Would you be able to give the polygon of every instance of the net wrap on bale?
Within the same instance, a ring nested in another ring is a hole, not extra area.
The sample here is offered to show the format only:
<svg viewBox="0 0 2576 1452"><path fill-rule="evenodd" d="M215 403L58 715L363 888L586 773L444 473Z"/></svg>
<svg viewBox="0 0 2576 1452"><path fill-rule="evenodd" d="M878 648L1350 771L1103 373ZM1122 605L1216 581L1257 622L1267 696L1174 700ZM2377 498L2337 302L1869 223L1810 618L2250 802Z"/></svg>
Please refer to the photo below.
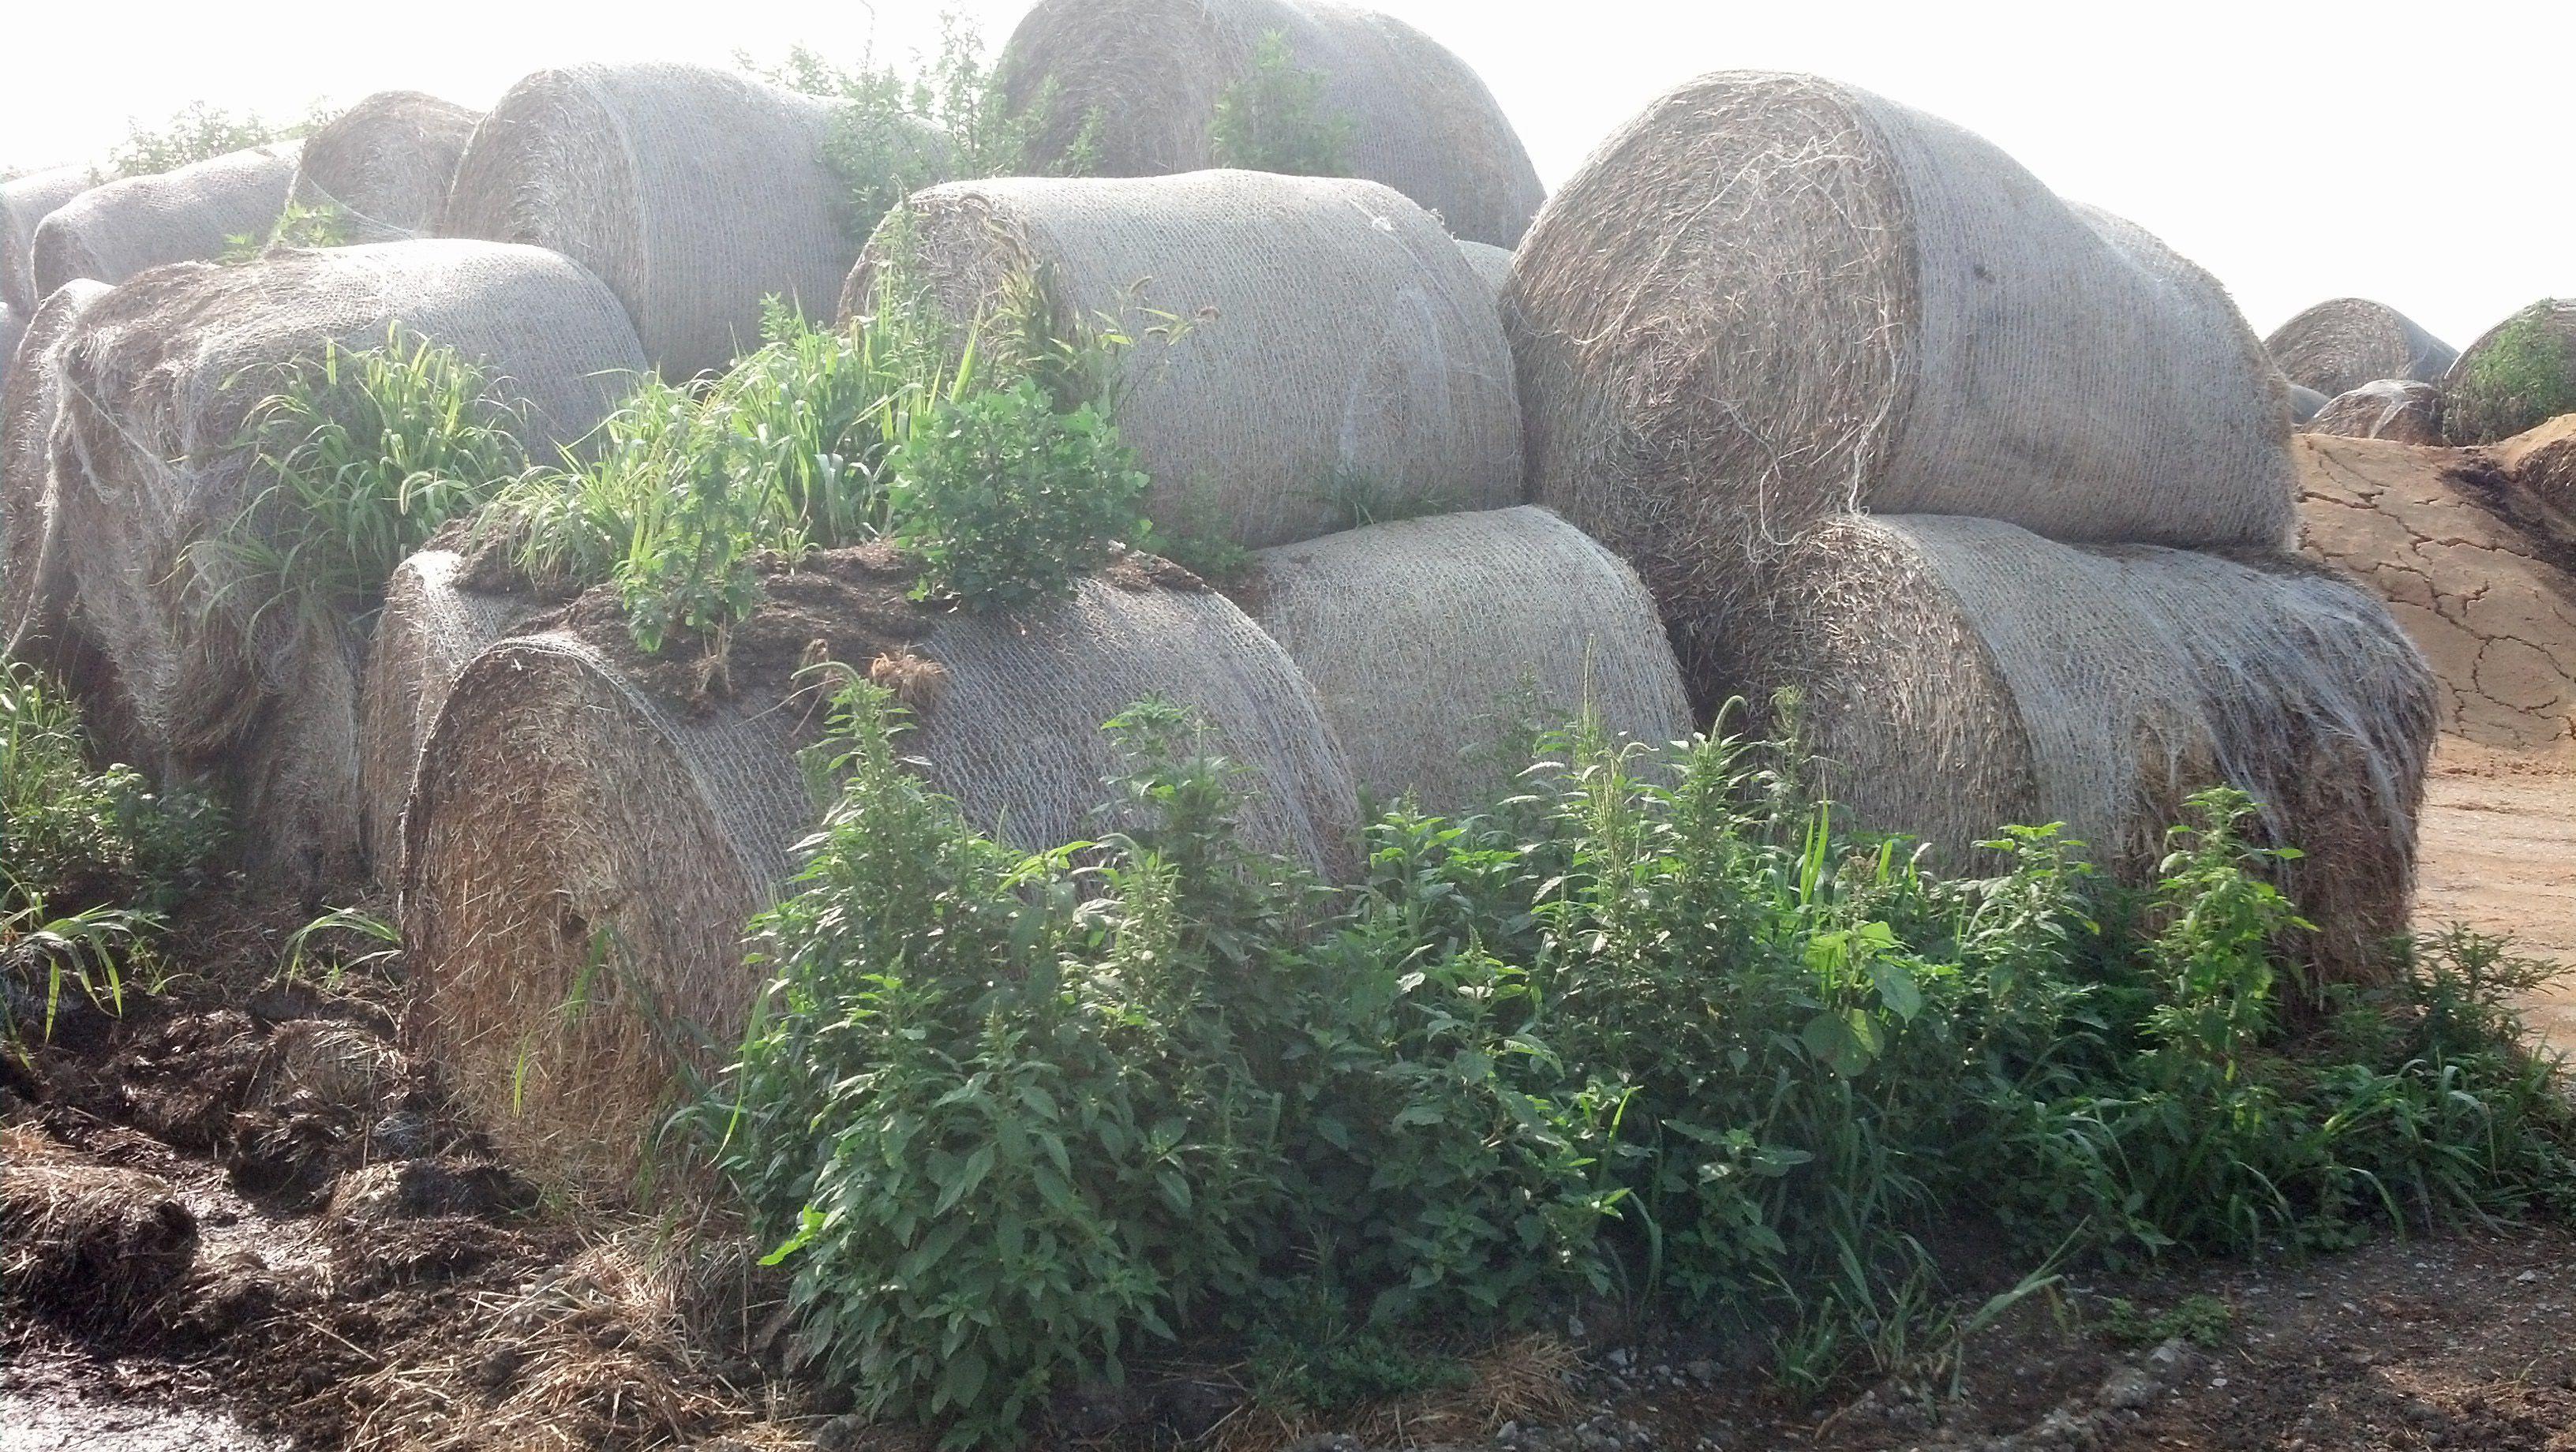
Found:
<svg viewBox="0 0 2576 1452"><path fill-rule="evenodd" d="M290 193L301 142L262 145L158 174L121 179L89 189L50 213L36 229L32 246L33 281L40 296L80 277L116 285L161 264L221 258L239 238L265 240L281 217Z"/></svg>
<svg viewBox="0 0 2576 1452"><path fill-rule="evenodd" d="M0 388L0 643L13 658L40 664L69 679L101 680L104 667L86 636L74 627L53 445L62 392L56 351L83 314L111 289L106 284L79 280L49 295L27 325L9 381Z"/></svg>
<svg viewBox="0 0 2576 1452"><path fill-rule="evenodd" d="M12 308L0 304L0 390L5 390L7 377L14 362L17 349L26 329L27 319Z"/></svg>
<svg viewBox="0 0 2576 1452"><path fill-rule="evenodd" d="M319 357L327 339L353 350L384 346L396 325L480 365L495 392L513 404L531 454L588 433L644 365L631 328L599 282L564 257L532 248L463 241L423 241L280 253L240 266L193 264L156 270L95 302L56 350L62 386L55 455L61 536L80 623L103 648L140 739L133 760L162 772L209 775L228 793L266 872L288 880L339 877L357 857L356 676L363 642L354 626L268 599L265 586L227 573L235 567L194 547L265 517L246 513L269 479L245 425L287 365Z"/></svg>
<svg viewBox="0 0 2576 1452"><path fill-rule="evenodd" d="M2337 396L2302 425L2302 432L2389 441L2429 446L2443 443L2441 391L2434 385L2410 380L2384 379L2364 384Z"/></svg>
<svg viewBox="0 0 2576 1452"><path fill-rule="evenodd" d="M398 90L369 95L303 140L290 197L298 205L332 208L344 243L353 244L410 239L431 234L440 218L464 148L479 119L479 113L424 93Z"/></svg>
<svg viewBox="0 0 2576 1452"><path fill-rule="evenodd" d="M99 175L87 165L74 165L36 172L0 183L0 302L23 316L31 316L42 297L36 286L32 261L34 234L44 218L99 182Z"/></svg>
<svg viewBox="0 0 2576 1452"><path fill-rule="evenodd" d="M818 817L797 750L820 730L824 705L786 680L724 700L684 704L660 689L612 635L580 626L505 639L484 651L454 684L423 747L404 829L402 910L408 954L424 990L422 1026L463 1092L534 1155L581 1179L631 1174L637 1133L672 1064L671 1027L685 1020L722 1045L737 1035L754 986L738 962L742 924L788 877L792 849ZM1207 724L1207 747L1246 769L1248 839L1337 875L1351 871L1358 807L1346 764L1294 663L1225 598L1205 589L1086 580L1070 600L1014 618L938 613L905 602L900 581L867 595L819 593L824 576L773 577L773 613L788 599L826 632L849 629L938 666L937 688L912 695L917 724L900 745L977 826L1027 849L1093 836L1114 757L1100 724L1140 699L1156 696L1190 708ZM856 550L816 564L860 580L892 574L889 553ZM576 1017L557 1011L587 981L592 1005Z"/></svg>
<svg viewBox="0 0 2576 1452"><path fill-rule="evenodd" d="M2266 349L2291 381L2333 398L2383 378L2437 384L2457 357L2457 351L2388 305L2361 298L2338 298L2317 304L2292 317L2264 341Z"/></svg>
<svg viewBox="0 0 2576 1452"><path fill-rule="evenodd" d="M1321 79L1318 124L1347 126L1346 174L1385 183L1436 213L1458 237L1509 247L1518 241L1545 194L1522 143L1481 78L1454 54L1400 19L1366 10L1312 0L1041 0L1020 23L999 57L1007 104L1022 112L1043 101L1037 150L1042 159L1062 156L1079 138L1092 144L1092 171L1118 177L1192 172L1217 163L1210 128L1221 98L1253 74L1255 54L1270 35L1282 36L1292 65Z"/></svg>
<svg viewBox="0 0 2576 1452"><path fill-rule="evenodd" d="M715 67L673 62L581 65L537 72L516 84L481 121L460 162L441 228L448 235L533 244L564 253L596 273L626 307L652 363L674 379L719 369L758 343L763 299L776 294L815 317L829 310L858 250L840 215L849 186L824 159L833 105Z"/></svg>
<svg viewBox="0 0 2576 1452"><path fill-rule="evenodd" d="M2324 409L2331 400L2328 396L2312 388L2293 383L2289 387L2293 424L2305 425Z"/></svg>
<svg viewBox="0 0 2576 1452"><path fill-rule="evenodd" d="M1852 516L1823 526L1763 578L1760 607L1731 621L1734 673L1753 700L1794 686L1801 743L1818 754L1822 788L1865 824L1920 836L1956 865L1999 825L2060 822L2121 880L2149 879L2184 796L2206 785L2239 785L2259 801L2269 839L2308 854L2287 866L2283 884L2320 928L2317 957L2331 972L2362 977L2381 967L2374 948L2406 925L2417 808L2436 723L2435 685L2425 662L2376 595L2336 572L2279 552L2201 553L2146 546L2068 546L1998 521L1934 516Z"/></svg>
<svg viewBox="0 0 2576 1452"><path fill-rule="evenodd" d="M1518 250L1503 310L1519 370L1533 495L1637 564L1670 618L1722 599L1748 565L1822 518L1853 509L1998 517L2062 539L2278 548L2295 520L2284 381L2213 279L2126 221L2061 201L1992 144L1948 123L1851 87L1803 76L1734 72L1708 75L1667 94L1604 144L1548 204Z"/></svg>
<svg viewBox="0 0 2576 1452"><path fill-rule="evenodd" d="M885 250L904 236L920 275L952 320L984 317L1019 283L1035 278L1060 336L1110 320L1137 340L1120 358L1119 432L1155 483L1147 505L1156 522L1188 534L1219 526L1250 547L1289 543L1350 526L1352 491L1405 510L1490 508L1522 502L1520 427L1509 351L1492 297L1439 225L1413 202L1377 183L1221 170L1143 179L1012 179L944 184L913 195L908 228L882 227L842 297L845 316L869 306Z"/></svg>
<svg viewBox="0 0 2576 1452"><path fill-rule="evenodd" d="M1452 815L1485 808L1522 764L1505 756L1525 729L1563 727L1588 714L1615 737L1660 745L1688 734L1693 720L1681 678L1651 600L1626 564L1544 508L1523 507L1391 522L1259 552L1242 594L1253 616L1296 660L1348 753L1357 784L1384 800L1411 793L1425 810Z"/></svg>

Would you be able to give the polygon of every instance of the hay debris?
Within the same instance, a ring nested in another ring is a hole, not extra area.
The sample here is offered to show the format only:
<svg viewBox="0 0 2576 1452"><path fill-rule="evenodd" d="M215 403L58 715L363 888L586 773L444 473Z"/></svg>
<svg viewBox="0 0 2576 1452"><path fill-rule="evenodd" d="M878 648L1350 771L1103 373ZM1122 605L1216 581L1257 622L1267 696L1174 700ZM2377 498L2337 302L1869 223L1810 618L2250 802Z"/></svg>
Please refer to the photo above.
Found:
<svg viewBox="0 0 2576 1452"><path fill-rule="evenodd" d="M2458 356L2457 351L2387 305L2360 298L2337 298L2312 306L2290 319L2265 340L2265 348L2291 381L2333 398L2382 379L2437 384Z"/></svg>
<svg viewBox="0 0 2576 1452"><path fill-rule="evenodd" d="M1209 1452L1287 1452L1328 1434L1372 1448L1427 1449L1464 1446L1490 1439L1509 1423L1531 1430L1568 1421L1581 1407L1572 1387L1583 1360L1571 1345L1549 1334L1538 1333L1514 1337L1468 1359L1469 1378L1460 1386L1396 1397L1360 1410L1326 1416L1260 1406L1248 1400L1201 1440Z"/></svg>
<svg viewBox="0 0 2576 1452"><path fill-rule="evenodd" d="M54 1153L31 1132L12 1130L0 1142L0 1296L34 1312L84 1330L112 1334L126 1331L184 1277L196 1258L197 1221L167 1183L150 1175Z"/></svg>

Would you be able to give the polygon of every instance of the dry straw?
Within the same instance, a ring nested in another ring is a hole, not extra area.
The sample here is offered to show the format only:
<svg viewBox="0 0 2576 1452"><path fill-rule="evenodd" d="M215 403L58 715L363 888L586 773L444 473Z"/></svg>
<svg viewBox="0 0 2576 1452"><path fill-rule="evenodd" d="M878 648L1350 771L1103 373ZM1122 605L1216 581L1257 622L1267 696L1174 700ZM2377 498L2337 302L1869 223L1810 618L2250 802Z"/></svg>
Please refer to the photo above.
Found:
<svg viewBox="0 0 2576 1452"><path fill-rule="evenodd" d="M916 250L919 270L953 318L988 314L1029 278L1039 278L1057 334L1115 326L1137 340L1120 361L1119 431L1156 483L1148 505L1157 522L1184 532L1217 528L1254 547L1294 542L1358 523L1353 504L1401 513L1514 505L1522 500L1521 433L1509 352L1491 295L1434 220L1413 202L1377 183L1222 170L1144 179L1010 179L937 185L911 197L909 229L882 228L843 296L845 315L868 301L879 256L899 239Z"/></svg>
<svg viewBox="0 0 2576 1452"><path fill-rule="evenodd" d="M1302 0L1041 0L1019 24L999 59L1010 103L1022 109L1047 99L1038 149L1041 158L1056 157L1090 127L1099 174L1149 176L1200 170L1213 164L1210 125L1220 97L1252 73L1254 53L1271 34L1283 36L1292 64L1321 78L1320 119L1348 122L1347 173L1386 184L1438 214L1456 236L1509 247L1518 241L1545 195L1525 149L1482 79L1452 53L1402 20L1375 12Z"/></svg>
<svg viewBox="0 0 2576 1452"><path fill-rule="evenodd" d="M789 876L792 849L818 816L797 752L822 724L814 692L755 688L731 699L684 701L663 693L613 639L567 629L506 639L483 652L454 684L422 749L404 827L402 914L410 965L424 989L420 1027L464 1094L507 1143L572 1180L615 1187L635 1171L641 1130L673 1071L703 1041L720 1048L739 1033L754 989L738 958L743 923ZM1350 870L1358 807L1347 766L1294 663L1229 601L1205 589L1090 580L1067 602L1016 618L935 614L881 590L809 619L819 645L853 624L904 661L919 720L902 745L975 824L1025 848L1088 836L1115 760L1099 726L1137 700L1157 696L1192 708L1207 722L1207 746L1246 769L1248 837L1335 875ZM796 577L780 577L772 595L803 599ZM737 643L764 630L758 616L737 631Z"/></svg>
<svg viewBox="0 0 2576 1452"><path fill-rule="evenodd" d="M706 65L655 62L581 65L532 73L502 97L478 127L460 164L441 229L448 235L533 244L564 253L597 274L625 305L653 363L673 379L718 369L758 343L764 297L779 296L817 317L830 308L857 251L839 216L848 187L823 157L833 113L830 103Z"/></svg>
<svg viewBox="0 0 2576 1452"><path fill-rule="evenodd" d="M175 266L119 288L92 305L55 351L61 403L54 439L58 528L79 623L103 649L113 681L77 681L92 697L107 691L136 726L136 762L165 775L207 775L228 795L245 826L253 870L308 884L350 872L357 859L356 675L363 643L351 622L314 622L193 548L230 531L264 485L244 424L286 364L316 356L326 339L350 348L383 346L394 323L474 361L525 414L531 451L589 432L643 362L631 329L605 288L566 258L536 249L463 241L419 241L276 254L241 266Z"/></svg>
<svg viewBox="0 0 2576 1452"><path fill-rule="evenodd" d="M0 302L23 316L31 316L42 297L35 284L32 260L34 233L46 217L99 182L98 174L88 165L74 165L36 172L0 183Z"/></svg>
<svg viewBox="0 0 2576 1452"><path fill-rule="evenodd" d="M1616 736L1659 745L1688 734L1692 718L1680 676L1650 599L1627 565L1547 510L1526 507L1381 524L1260 552L1243 593L1252 615L1294 658L1346 749L1359 787L1386 800L1411 793L1425 810L1452 814L1481 808L1511 782L1510 740L1526 726L1561 727L1589 713Z"/></svg>
<svg viewBox="0 0 2576 1452"><path fill-rule="evenodd" d="M423 93L399 90L373 93L307 137L301 149L291 198L300 205L334 207L344 243L400 240L430 234L439 220L466 144L479 119L479 113Z"/></svg>
<svg viewBox="0 0 2576 1452"><path fill-rule="evenodd" d="M266 237L285 210L301 144L293 141L257 146L159 174L121 179L86 190L54 211L36 228L32 246L33 281L39 297L77 278L119 284L151 268L176 262L224 257L237 237Z"/></svg>
<svg viewBox="0 0 2576 1452"><path fill-rule="evenodd" d="M2394 309L2364 298L2336 298L2310 307L2283 324L2264 342L2267 350L2290 380L2332 398L2382 379L2438 383L2458 352Z"/></svg>
<svg viewBox="0 0 2576 1452"><path fill-rule="evenodd" d="M1820 756L1821 787L1864 824L1923 837L1953 866L2001 824L2060 821L2122 880L2149 877L2184 796L2206 785L2236 784L2259 800L2270 838L2308 853L2287 872L2287 886L2321 928L2318 956L2335 973L2374 972L2373 946L2406 926L2417 808L2435 727L2435 684L2426 664L2374 594L2330 570L2275 552L2199 553L2144 546L2068 546L1998 521L1936 516L1852 517L1827 524L1762 577L1757 606L1729 620L1729 675L1755 694L1795 685L1801 740Z"/></svg>

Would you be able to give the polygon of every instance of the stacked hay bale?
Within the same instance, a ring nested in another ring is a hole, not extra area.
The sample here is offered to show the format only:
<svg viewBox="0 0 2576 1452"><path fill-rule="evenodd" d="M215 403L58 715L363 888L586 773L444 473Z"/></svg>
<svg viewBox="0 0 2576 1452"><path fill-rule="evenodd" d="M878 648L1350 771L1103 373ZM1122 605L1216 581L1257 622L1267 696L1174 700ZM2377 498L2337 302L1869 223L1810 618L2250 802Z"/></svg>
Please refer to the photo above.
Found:
<svg viewBox="0 0 2576 1452"><path fill-rule="evenodd" d="M1283 38L1291 65L1319 80L1319 126L1346 126L1346 174L1384 183L1438 214L1455 236L1505 247L1516 244L1545 195L1522 143L1481 79L1450 51L1395 17L1317 0L1041 0L1020 23L999 58L1007 104L1024 114L1038 105L1036 160L1049 163L1083 142L1096 175L1145 176L1195 171L1226 161L1214 153L1211 130L1221 101L1254 76L1256 54L1270 35Z"/></svg>
<svg viewBox="0 0 2576 1452"><path fill-rule="evenodd" d="M1660 605L1701 708L1794 686L1825 787L1870 825L1921 834L1954 861L2004 822L2064 820L2124 879L2152 874L2160 829L2188 790L2230 778L2261 795L2271 836L2308 848L2297 883L2333 921L2317 951L2338 972L2368 973L2368 938L2402 922L2431 707L2424 669L2373 599L2286 558L2295 512L2287 385L2215 281L2129 222L2060 201L1997 149L1956 127L1852 88L1804 77L1722 72L1681 87L1611 139L1545 208L1518 252L1504 310L1519 366L1533 493L1636 563Z"/></svg>
<svg viewBox="0 0 2576 1452"><path fill-rule="evenodd" d="M2466 446L2494 443L2540 425L2556 415L2576 411L2576 299L2546 299L2524 308L2490 329L2463 351L2441 380L2443 429L2448 443Z"/></svg>
<svg viewBox="0 0 2576 1452"><path fill-rule="evenodd" d="M243 820L254 874L305 888L347 877L358 860L356 766L358 624L281 607L193 546L236 528L267 479L245 423L281 368L317 355L326 339L354 349L382 345L395 324L478 363L523 412L532 451L587 433L643 363L625 316L595 278L561 256L532 248L465 242L409 242L277 254L242 266L185 265L151 271L90 304L55 347L55 519L78 629L98 644L114 679L75 681L91 695L110 694L135 733L125 757L164 775L209 779Z"/></svg>
<svg viewBox="0 0 2576 1452"><path fill-rule="evenodd" d="M903 746L974 822L1025 848L1087 836L1113 759L1099 724L1141 698L1159 697L1193 709L1209 728L1208 746L1248 770L1248 839L1332 874L1350 870L1358 810L1347 765L1294 662L1232 604L1184 573L1133 559L1081 584L1070 599L1015 617L937 610L910 601L911 569L888 549L871 547L825 556L769 581L770 606L735 628L731 650L732 697L690 699L687 664L637 656L612 589L583 597L555 631L503 640L481 653L452 686L422 749L403 829L402 914L409 959L423 986L423 1028L462 1088L518 1146L579 1178L616 1183L631 1173L641 1127L693 1025L721 1045L737 1035L753 989L738 965L743 921L775 892L816 812L796 751L819 730L823 705L795 668L814 654L874 668L907 696L918 722ZM558 1011L586 991L585 1012Z"/></svg>
<svg viewBox="0 0 2576 1452"><path fill-rule="evenodd" d="M441 215L463 152L480 114L418 91L389 91L367 96L306 138L299 153L290 201L301 206L332 209L342 243L351 244L404 240L431 234Z"/></svg>
<svg viewBox="0 0 2576 1452"><path fill-rule="evenodd" d="M2440 390L2433 384L2403 379L2384 379L2367 383L2339 395L2302 424L2302 432L2398 442L2417 445L2437 445L2443 443Z"/></svg>
<svg viewBox="0 0 2576 1452"><path fill-rule="evenodd" d="M2292 382L2333 398L2378 380L2407 380L2437 384L2458 356L2457 351L2394 309L2364 298L2337 298L2312 306L2290 319L2265 340L2265 348Z"/></svg>
<svg viewBox="0 0 2576 1452"><path fill-rule="evenodd" d="M1237 596L1301 668L1347 752L1359 787L1383 799L1411 794L1423 810L1453 815L1489 805L1520 764L1505 755L1531 727L1553 727L1587 716L1618 738L1662 744L1689 734L1688 698L1650 599L1630 569L1597 543L1545 509L1524 507L1385 523L1259 552Z"/></svg>
<svg viewBox="0 0 2576 1452"><path fill-rule="evenodd" d="M240 238L266 238L284 209L294 177L300 142L262 145L154 175L125 178L86 190L45 217L35 230L31 251L34 288L39 297L76 278L118 284L148 269L175 262L221 258Z"/></svg>
<svg viewBox="0 0 2576 1452"><path fill-rule="evenodd" d="M41 298L35 282L32 258L35 232L44 219L66 203L98 184L101 179L88 165L74 165L29 174L0 183L0 302L23 317L31 316Z"/></svg>
<svg viewBox="0 0 2576 1452"><path fill-rule="evenodd" d="M1215 528L1252 547L1287 543L1345 528L1370 514L1501 507L1522 501L1520 430L1510 354L1491 296L1437 222L1405 197L1377 183L1222 170L1142 179L1009 179L945 184L914 194L905 226L882 226L842 295L845 316L865 308L897 238L950 318L982 317L1015 288L1034 281L1059 336L1112 319L1138 339L1120 360L1119 431L1155 482L1148 510L1157 523L1185 534Z"/></svg>
<svg viewBox="0 0 2576 1452"><path fill-rule="evenodd" d="M763 300L776 295L816 316L830 307L859 247L840 220L849 185L825 159L833 106L729 71L687 63L587 64L534 73L507 92L477 127L458 167L440 227L443 235L533 244L566 254L599 276L626 308L653 364L675 380L722 367L758 342Z"/></svg>
<svg viewBox="0 0 2576 1452"><path fill-rule="evenodd" d="M86 311L111 290L106 284L78 280L48 295L28 324L12 374L0 391L0 639L11 657L44 665L66 678L101 683L113 677L94 644L75 623L53 448L63 386L55 353ZM93 730L102 726L103 707L92 704Z"/></svg>

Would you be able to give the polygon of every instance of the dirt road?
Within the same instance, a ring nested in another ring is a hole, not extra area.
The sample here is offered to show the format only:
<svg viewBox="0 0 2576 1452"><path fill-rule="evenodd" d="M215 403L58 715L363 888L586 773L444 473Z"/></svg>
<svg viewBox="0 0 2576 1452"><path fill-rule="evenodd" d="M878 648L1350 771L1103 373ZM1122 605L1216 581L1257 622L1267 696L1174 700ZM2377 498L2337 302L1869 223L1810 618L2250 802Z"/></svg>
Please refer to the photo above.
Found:
<svg viewBox="0 0 2576 1452"><path fill-rule="evenodd" d="M2509 758L2476 758L2453 750L2436 766L2420 828L2418 927L2426 931L2456 920L2490 932L2511 933L2524 953L2576 965L2576 774L2532 770ZM2576 1054L2576 979L2532 1002L2533 1023L2557 1048Z"/></svg>

